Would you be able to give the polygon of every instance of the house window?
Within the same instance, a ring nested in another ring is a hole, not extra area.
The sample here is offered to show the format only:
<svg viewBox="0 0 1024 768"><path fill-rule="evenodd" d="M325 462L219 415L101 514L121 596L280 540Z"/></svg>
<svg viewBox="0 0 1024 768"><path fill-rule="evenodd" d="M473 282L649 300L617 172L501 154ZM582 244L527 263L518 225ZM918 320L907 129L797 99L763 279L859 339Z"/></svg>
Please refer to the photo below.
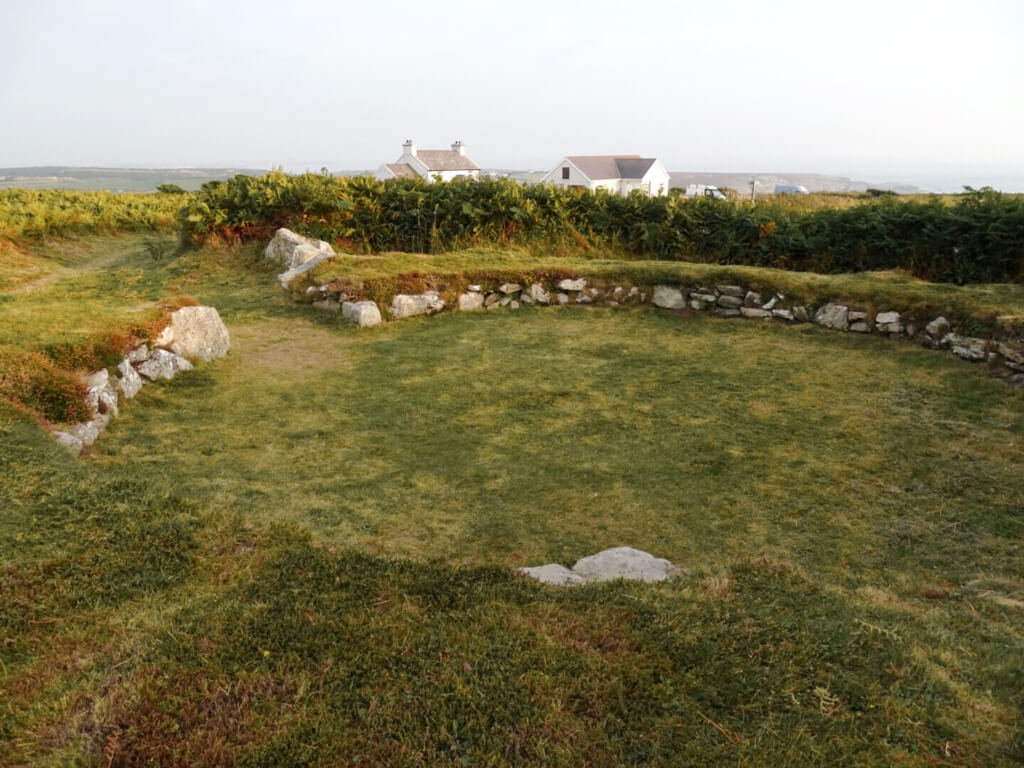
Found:
<svg viewBox="0 0 1024 768"><path fill-rule="evenodd" d="M570 177L570 170L568 167L564 167L560 170L562 170L562 179L567 181Z"/></svg>

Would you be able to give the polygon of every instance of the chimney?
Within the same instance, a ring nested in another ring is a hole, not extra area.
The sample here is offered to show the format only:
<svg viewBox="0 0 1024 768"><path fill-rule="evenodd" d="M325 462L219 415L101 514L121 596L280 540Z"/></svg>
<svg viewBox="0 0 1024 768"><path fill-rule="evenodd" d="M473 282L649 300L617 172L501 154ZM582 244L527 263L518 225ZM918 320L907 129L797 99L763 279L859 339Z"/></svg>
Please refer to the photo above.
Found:
<svg viewBox="0 0 1024 768"><path fill-rule="evenodd" d="M457 152L460 156L465 156L466 153L465 146L461 140L456 140L451 146L452 151Z"/></svg>
<svg viewBox="0 0 1024 768"><path fill-rule="evenodd" d="M410 155L414 157L417 155L417 151L415 142L411 139L407 139L402 145L403 151L403 155Z"/></svg>

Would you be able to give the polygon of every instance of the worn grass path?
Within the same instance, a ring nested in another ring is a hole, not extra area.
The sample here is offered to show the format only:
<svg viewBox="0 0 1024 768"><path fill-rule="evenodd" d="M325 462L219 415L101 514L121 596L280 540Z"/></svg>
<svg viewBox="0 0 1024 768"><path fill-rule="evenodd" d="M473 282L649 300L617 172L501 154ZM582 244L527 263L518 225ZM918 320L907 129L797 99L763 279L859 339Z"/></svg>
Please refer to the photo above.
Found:
<svg viewBox="0 0 1024 768"><path fill-rule="evenodd" d="M971 365L906 344L797 327L674 317L653 311L570 308L435 317L361 330L282 300L270 272L248 270L231 254L188 254L154 270L154 292L186 293L219 308L233 334L231 355L170 382L150 386L124 408L87 460L76 461L16 412L0 412L0 764L173 765L548 765L1016 765L1024 756L1024 574L1020 549L1024 539L1024 403ZM661 586L616 584L566 591L539 587L515 575L513 567L575 558L627 543L683 564L681 580Z"/></svg>

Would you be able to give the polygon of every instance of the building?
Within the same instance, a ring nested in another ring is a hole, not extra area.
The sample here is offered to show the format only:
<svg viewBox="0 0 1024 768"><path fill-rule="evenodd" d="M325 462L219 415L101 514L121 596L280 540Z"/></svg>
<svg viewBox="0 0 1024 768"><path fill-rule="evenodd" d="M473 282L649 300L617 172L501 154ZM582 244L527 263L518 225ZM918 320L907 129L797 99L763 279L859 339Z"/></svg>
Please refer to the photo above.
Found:
<svg viewBox="0 0 1024 768"><path fill-rule="evenodd" d="M551 183L561 186L585 188L593 190L602 189L625 196L638 189L651 197L667 194L670 182L669 174L656 158L643 158L638 155L601 155L597 156L567 156L542 178L542 183Z"/></svg>
<svg viewBox="0 0 1024 768"><path fill-rule="evenodd" d="M374 175L377 179L384 180L395 178L422 178L429 182L437 180L448 181L461 177L478 179L480 171L480 167L467 156L465 146L460 140L453 143L450 150L419 150L411 139L402 144L402 156L394 163L381 165Z"/></svg>

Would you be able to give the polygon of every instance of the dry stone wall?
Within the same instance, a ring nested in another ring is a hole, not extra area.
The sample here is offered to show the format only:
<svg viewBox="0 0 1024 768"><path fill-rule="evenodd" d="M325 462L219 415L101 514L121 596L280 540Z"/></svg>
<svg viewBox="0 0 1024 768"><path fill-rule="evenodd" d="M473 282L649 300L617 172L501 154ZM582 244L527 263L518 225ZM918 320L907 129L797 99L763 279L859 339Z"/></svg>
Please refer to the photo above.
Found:
<svg viewBox="0 0 1024 768"><path fill-rule="evenodd" d="M171 379L181 372L192 370L192 360L206 362L226 355L230 346L228 330L213 307L193 306L180 309L171 314L169 323L151 345L141 344L129 352L117 366L117 376L112 377L105 368L88 375L84 382L87 388L86 401L91 413L91 419L52 433L56 440L77 454L94 443L112 419L118 416L122 398L133 399L145 384L163 379Z"/></svg>

